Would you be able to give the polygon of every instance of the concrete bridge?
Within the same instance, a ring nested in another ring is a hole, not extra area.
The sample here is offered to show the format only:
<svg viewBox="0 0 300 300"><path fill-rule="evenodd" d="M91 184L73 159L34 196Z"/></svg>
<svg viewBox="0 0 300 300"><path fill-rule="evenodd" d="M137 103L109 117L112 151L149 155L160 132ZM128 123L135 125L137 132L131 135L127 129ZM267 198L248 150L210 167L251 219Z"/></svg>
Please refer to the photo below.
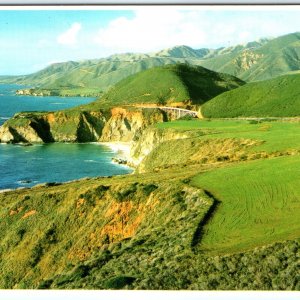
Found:
<svg viewBox="0 0 300 300"><path fill-rule="evenodd" d="M178 119L185 116L190 116L196 118L198 117L198 113L195 111L184 109L172 107L168 107L162 106L164 107L157 107L160 109L166 112L170 112L175 114L177 119Z"/></svg>
<svg viewBox="0 0 300 300"><path fill-rule="evenodd" d="M158 106L138 106L144 108L157 108L162 110L168 113L171 113L175 115L176 117L176 119L178 119L185 116L190 116L196 118L200 117L199 116L197 111L195 111L179 108L174 107Z"/></svg>

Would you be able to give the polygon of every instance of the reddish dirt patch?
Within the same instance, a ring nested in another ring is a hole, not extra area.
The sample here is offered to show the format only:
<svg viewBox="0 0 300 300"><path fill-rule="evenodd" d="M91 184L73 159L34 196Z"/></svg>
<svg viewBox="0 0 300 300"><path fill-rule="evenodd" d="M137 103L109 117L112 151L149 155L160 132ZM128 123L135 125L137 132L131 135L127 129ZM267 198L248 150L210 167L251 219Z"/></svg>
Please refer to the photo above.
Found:
<svg viewBox="0 0 300 300"><path fill-rule="evenodd" d="M47 115L47 120L50 124L51 123L55 122L55 117L53 113L51 113Z"/></svg>
<svg viewBox="0 0 300 300"><path fill-rule="evenodd" d="M9 214L11 216L17 214L23 210L23 207L20 207L15 210L11 210Z"/></svg>
<svg viewBox="0 0 300 300"><path fill-rule="evenodd" d="M23 215L22 219L28 218L29 217L35 214L36 214L36 210L32 210L27 212Z"/></svg>

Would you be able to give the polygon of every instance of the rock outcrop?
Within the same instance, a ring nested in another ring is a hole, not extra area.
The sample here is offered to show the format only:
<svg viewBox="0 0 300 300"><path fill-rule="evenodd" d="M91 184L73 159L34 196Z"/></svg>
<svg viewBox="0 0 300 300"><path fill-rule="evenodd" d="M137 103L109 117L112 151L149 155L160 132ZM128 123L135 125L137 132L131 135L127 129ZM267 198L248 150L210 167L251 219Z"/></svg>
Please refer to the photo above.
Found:
<svg viewBox="0 0 300 300"><path fill-rule="evenodd" d="M49 125L44 120L42 115L38 113L37 114L29 113L18 113L11 119L4 123L4 125L0 127L0 142L5 143L33 143L52 142L54 141L49 130Z"/></svg>
<svg viewBox="0 0 300 300"><path fill-rule="evenodd" d="M133 166L138 167L138 172L143 172L143 164L140 164L146 156L156 147L162 142L177 139L183 139L189 137L189 133L185 132L176 131L171 129L167 130L166 129L162 130L158 128L149 128L144 131L142 136L138 140L134 142L131 149L130 156L128 163Z"/></svg>
<svg viewBox="0 0 300 300"><path fill-rule="evenodd" d="M27 89L22 89L16 90L16 95L27 96L47 97L48 96L70 97L97 97L101 96L102 92L98 90L86 88L80 88L56 89L34 88L31 88Z"/></svg>
<svg viewBox="0 0 300 300"><path fill-rule="evenodd" d="M68 142L88 142L97 141L101 135L102 130L105 122L105 118L101 112L60 111L62 112L40 113L19 113L3 124L3 125L0 129L0 141L3 143L18 143L22 142L31 143Z"/></svg>
<svg viewBox="0 0 300 300"><path fill-rule="evenodd" d="M141 134L145 128L155 123L162 122L167 120L167 116L162 110L155 108L124 108L116 107L111 110L111 117L105 125L103 129L102 136L100 140L104 142L113 141L119 141L126 142L131 141L138 138Z"/></svg>

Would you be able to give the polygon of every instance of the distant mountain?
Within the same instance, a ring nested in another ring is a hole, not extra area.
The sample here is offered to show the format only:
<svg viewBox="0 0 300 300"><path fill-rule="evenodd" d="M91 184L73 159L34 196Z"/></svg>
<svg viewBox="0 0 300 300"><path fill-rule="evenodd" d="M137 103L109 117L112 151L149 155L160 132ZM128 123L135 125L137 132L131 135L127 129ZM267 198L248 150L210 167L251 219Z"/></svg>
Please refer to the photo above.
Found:
<svg viewBox="0 0 300 300"><path fill-rule="evenodd" d="M285 74L288 72L300 69L300 32L290 34L270 40L265 39L257 42L248 43L245 47L240 47L238 46L232 49L224 49L224 53L220 52L218 55L200 62L205 67L216 71L223 72L236 76L247 81L255 81L268 79Z"/></svg>
<svg viewBox="0 0 300 300"><path fill-rule="evenodd" d="M195 58L199 59L203 58L211 52L212 50L205 48L196 50L190 47L186 46L182 45L184 46L177 46L170 48L162 50L156 53L154 53L154 56L164 57L183 58Z"/></svg>
<svg viewBox="0 0 300 300"><path fill-rule="evenodd" d="M146 55L128 54L122 55L114 55L106 59L94 60L90 60L79 62L66 62L53 64L46 68L38 72L26 76L4 77L0 78L0 82L9 83L7 82L22 84L31 85L37 88L54 89L77 88L97 88L100 90L106 90L117 82L126 77L147 69L157 66L169 64L174 64L178 62L185 62L185 59L179 59L168 57L163 58L159 57L150 57Z"/></svg>
<svg viewBox="0 0 300 300"><path fill-rule="evenodd" d="M186 46L177 46L162 50L158 52L145 54L141 53L134 53L116 54L103 59L86 60L78 62L71 61L67 62L53 64L46 68L40 71L29 75L21 76L0 77L0 82L7 83L16 83L30 85L40 88L53 89L92 88L104 91L126 77L153 67L179 63L187 63L193 65L200 65L215 71L229 74L240 78L246 81L254 81L268 79L300 69L300 32L290 34L272 39L262 39L244 44L224 48L212 49L204 48L196 49Z"/></svg>
<svg viewBox="0 0 300 300"><path fill-rule="evenodd" d="M203 116L216 118L221 117L291 117L300 116L300 74L296 74L294 75L285 75L269 80L249 83L234 90L229 91L217 96L203 105L201 109Z"/></svg>

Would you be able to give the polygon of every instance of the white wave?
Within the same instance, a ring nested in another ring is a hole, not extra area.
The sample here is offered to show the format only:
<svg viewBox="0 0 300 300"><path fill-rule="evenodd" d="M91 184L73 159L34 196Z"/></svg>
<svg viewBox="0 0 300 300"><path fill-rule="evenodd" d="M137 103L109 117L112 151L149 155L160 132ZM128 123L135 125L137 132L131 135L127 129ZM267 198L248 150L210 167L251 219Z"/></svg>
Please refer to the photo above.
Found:
<svg viewBox="0 0 300 300"><path fill-rule="evenodd" d="M100 163L98 161L92 160L84 160L84 162L95 163Z"/></svg>
<svg viewBox="0 0 300 300"><path fill-rule="evenodd" d="M30 180L21 180L17 181L18 184L23 185L27 185L32 183L32 181Z"/></svg>
<svg viewBox="0 0 300 300"><path fill-rule="evenodd" d="M116 153L120 152L121 153L125 156L128 157L130 155L131 143L129 142L101 142L100 145L103 145L109 147L112 151Z"/></svg>

